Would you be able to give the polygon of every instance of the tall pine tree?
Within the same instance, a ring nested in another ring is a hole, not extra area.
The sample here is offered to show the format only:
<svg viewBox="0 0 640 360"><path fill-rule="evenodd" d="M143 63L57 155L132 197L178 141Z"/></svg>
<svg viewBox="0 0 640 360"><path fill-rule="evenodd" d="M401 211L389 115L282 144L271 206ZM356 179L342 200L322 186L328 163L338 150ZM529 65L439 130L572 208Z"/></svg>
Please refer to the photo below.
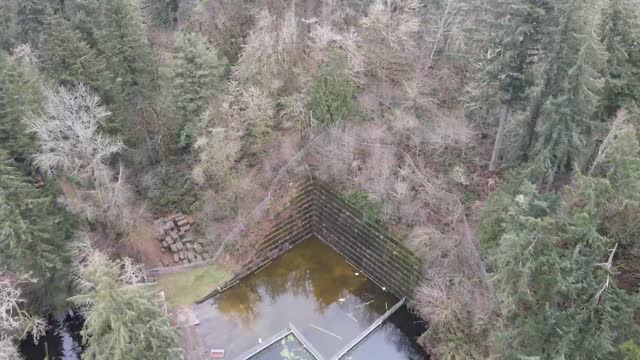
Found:
<svg viewBox="0 0 640 360"><path fill-rule="evenodd" d="M106 103L110 103L112 99L110 88L111 77L107 70L104 59L95 52L84 40L82 36L77 30L73 29L72 25L59 15L55 15L49 18L40 53L40 64L43 71L52 79L58 81L61 85L69 87L78 81L90 86L101 96Z"/></svg>
<svg viewBox="0 0 640 360"><path fill-rule="evenodd" d="M498 83L500 92L500 108L498 116L498 127L491 160L489 167L489 171L495 171L499 166L505 131L510 114L515 110L523 110L522 106L527 97L527 85L525 81L525 73L536 55L542 47L543 37L545 30L545 17L551 8L546 0L506 0L495 3L495 21L493 28L495 35L489 57L486 62L483 74L485 81Z"/></svg>
<svg viewBox="0 0 640 360"><path fill-rule="evenodd" d="M39 44L41 35L44 30L47 17L53 13L49 2L45 0L18 0L17 21L19 28L19 38L21 43L26 43L30 44L32 48L37 48Z"/></svg>
<svg viewBox="0 0 640 360"><path fill-rule="evenodd" d="M0 51L9 51L16 45L18 31L17 16L17 3L14 1L0 1Z"/></svg>
<svg viewBox="0 0 640 360"><path fill-rule="evenodd" d="M171 26L177 22L177 16L179 5L179 0L143 0L143 5L145 12L155 26L162 27L167 27Z"/></svg>
<svg viewBox="0 0 640 360"><path fill-rule="evenodd" d="M218 56L216 49L208 45L202 37L194 33L178 34L176 39L175 52L172 67L174 90L174 96L176 103L176 110L178 118L178 146L182 148L189 148L195 139L195 128L197 120L205 111L209 100L214 91L220 83L225 64Z"/></svg>
<svg viewBox="0 0 640 360"><path fill-rule="evenodd" d="M631 0L611 0L604 11L602 26L602 42L608 55L604 73L605 83L597 117L598 121L606 121L615 115L618 110L631 102L640 103L640 4Z"/></svg>
<svg viewBox="0 0 640 360"><path fill-rule="evenodd" d="M83 353L83 359L91 360L134 359L180 359L180 350L178 346L178 334L161 308L161 304L153 284L145 284L143 270L126 259L122 261L112 261L102 253L89 249L81 256L86 257L78 270L78 279L79 295L72 297L71 302L82 308L85 316L85 322L81 333L86 347Z"/></svg>
<svg viewBox="0 0 640 360"><path fill-rule="evenodd" d="M571 169L574 164L580 166L584 164L585 156L592 147L591 137L593 128L592 117L597 108L603 83L600 73L606 59L596 31L603 4L602 0L565 0L555 3L559 25L554 36L554 43L551 55L547 58L542 84L530 108L527 127L534 127L535 131L529 139L525 139L522 145L532 161L531 173L538 182L546 178L548 189L553 183L554 177L557 172Z"/></svg>
<svg viewBox="0 0 640 360"><path fill-rule="evenodd" d="M491 266L494 272L493 281L501 306L505 325L496 335L495 351L504 359L538 358L542 359L579 358L620 359L619 345L638 334L638 327L632 316L640 304L638 298L617 286L612 263L618 245L602 232L603 210L616 194L607 179L597 179L578 175L574 185L566 191L560 207L553 206L530 184L525 185L515 194L505 218L504 231L497 246L488 249Z"/></svg>
<svg viewBox="0 0 640 360"><path fill-rule="evenodd" d="M35 67L24 59L11 59L5 54L0 53L0 150L6 151L10 157L14 159L26 170L30 163L30 156L36 148L31 135L27 131L22 119L28 112L36 110L40 105L41 100L39 76Z"/></svg>
<svg viewBox="0 0 640 360"><path fill-rule="evenodd" d="M0 151L0 263L8 270L17 274L29 274L37 280L36 284L28 288L27 294L32 305L36 305L45 310L62 306L69 291L69 275L68 270L70 263L66 250L66 240L69 234L68 217L64 211L57 206L53 198L37 188L17 169L12 161L8 160L6 153Z"/></svg>
<svg viewBox="0 0 640 360"><path fill-rule="evenodd" d="M122 94L123 100L130 100L137 96L146 96L150 90L150 86L154 75L153 53L147 39L141 15L136 3L128 0L105 0L99 3L99 10L96 15L98 17L95 25L96 43L97 48L107 61L107 65L114 78L113 91L118 94Z"/></svg>

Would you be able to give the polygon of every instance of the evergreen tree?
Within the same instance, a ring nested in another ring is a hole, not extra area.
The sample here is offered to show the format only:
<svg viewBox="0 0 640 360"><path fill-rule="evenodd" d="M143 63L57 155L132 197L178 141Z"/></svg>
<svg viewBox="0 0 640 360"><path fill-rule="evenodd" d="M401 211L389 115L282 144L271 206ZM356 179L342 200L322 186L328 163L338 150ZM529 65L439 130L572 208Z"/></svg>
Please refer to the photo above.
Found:
<svg viewBox="0 0 640 360"><path fill-rule="evenodd" d="M553 52L548 59L545 67L543 84L529 110L528 126L535 126L534 137L528 141L534 146L524 145L534 161L531 168L531 174L540 181L547 176L547 189L552 185L556 172L567 170L574 164L583 165L585 155L592 146L591 137L593 126L591 120L597 107L603 82L599 72L603 68L605 57L595 30L597 26L602 5L602 0L566 0L556 4L559 21Z"/></svg>
<svg viewBox="0 0 640 360"><path fill-rule="evenodd" d="M602 28L602 42L608 55L604 74L605 83L597 119L604 122L615 115L618 110L633 100L640 104L640 12L639 5L630 0L614 0L609 1L604 13Z"/></svg>
<svg viewBox="0 0 640 360"><path fill-rule="evenodd" d="M41 34L44 30L47 17L51 14L52 10L48 1L42 0L18 0L17 19L19 30L20 43L29 43L33 48L37 48L39 44Z"/></svg>
<svg viewBox="0 0 640 360"><path fill-rule="evenodd" d="M319 77L314 83L311 90L311 105L313 118L321 125L326 126L331 126L345 119L349 114L353 108L354 85L349 73L346 61L342 56L338 55L323 65Z"/></svg>
<svg viewBox="0 0 640 360"><path fill-rule="evenodd" d="M114 79L113 92L121 95L124 100L130 100L136 96L147 96L154 74L154 67L152 50L147 40L143 23L139 10L134 3L127 0L105 0L100 2L96 16L97 23L94 28L96 36L96 46L107 62L107 66Z"/></svg>
<svg viewBox="0 0 640 360"><path fill-rule="evenodd" d="M219 84L224 71L225 63L218 56L216 49L207 45L202 37L193 33L177 35L175 47L175 54L172 65L174 89L174 96L176 103L176 110L179 121L178 140L178 146L182 148L189 148L195 139L195 123L207 108L209 99Z"/></svg>
<svg viewBox="0 0 640 360"><path fill-rule="evenodd" d="M633 314L640 304L637 298L616 286L611 262L617 246L603 234L599 233L603 208L611 198L612 188L606 179L596 179L578 175L576 182L566 193L566 200L560 208L553 209L537 194L534 186L529 184L521 188L509 209L504 226L505 230L497 247L492 250L490 258L495 273L493 279L507 325L497 338L496 349L505 359L519 359L526 357L545 359L574 358L620 359L619 345L637 334L638 327L633 321ZM536 211L537 215L532 216L532 208L546 208L546 215Z"/></svg>
<svg viewBox="0 0 640 360"><path fill-rule="evenodd" d="M144 8L149 17L152 21L154 25L161 27L168 27L176 23L179 4L179 0L144 0L143 3Z"/></svg>
<svg viewBox="0 0 640 360"><path fill-rule="evenodd" d="M112 100L109 89L110 76L106 69L106 65L104 59L96 54L84 40L79 32L72 28L71 24L60 16L55 15L49 18L40 53L40 64L42 69L49 77L58 81L61 85L69 87L78 81L90 86L100 94L104 101L108 103Z"/></svg>
<svg viewBox="0 0 640 360"><path fill-rule="evenodd" d="M0 149L5 151L20 164L28 168L30 161L30 156L36 148L31 136L27 131L22 119L28 112L36 110L40 105L41 97L37 69L25 60L17 59L12 60L5 55L0 53Z"/></svg>
<svg viewBox="0 0 640 360"><path fill-rule="evenodd" d="M78 272L80 294L70 299L75 304L83 308L85 319L82 334L86 347L82 359L95 360L160 359L180 359L177 331L172 327L168 318L162 310L153 285L143 283L144 275L143 270L126 259L122 261L112 261L100 252L89 250Z"/></svg>
<svg viewBox="0 0 640 360"><path fill-rule="evenodd" d="M10 51L16 44L18 29L17 18L17 3L14 1L0 1L0 51Z"/></svg>
<svg viewBox="0 0 640 360"><path fill-rule="evenodd" d="M620 135L613 147L611 154L610 167L608 177L617 193L626 201L633 202L640 205L640 159L637 157L640 151L640 147L636 138L636 133L632 128Z"/></svg>
<svg viewBox="0 0 640 360"><path fill-rule="evenodd" d="M64 18L68 20L72 25L74 29L80 33L85 41L95 50L97 47L96 31L100 26L100 21L96 21L100 15L100 7L103 2L100 0L64 0L65 7Z"/></svg>
<svg viewBox="0 0 640 360"><path fill-rule="evenodd" d="M497 133L489 169L494 172L498 167L500 160L504 134L509 116L514 110L523 110L522 106L527 97L527 84L525 80L525 73L528 69L530 64L535 62L530 52L538 53L542 45L546 17L550 7L546 0L506 0L495 3L495 22L493 28L495 35L492 39L493 43L483 70L483 78L488 82L498 82L500 92L500 107Z"/></svg>
<svg viewBox="0 0 640 360"><path fill-rule="evenodd" d="M63 305L70 284L68 275L69 259L66 253L65 241L68 235L68 219L63 211L56 206L54 199L35 188L7 157L5 153L0 152L0 263L10 271L19 274L30 274L38 281L27 293L32 305L38 305L44 309Z"/></svg>

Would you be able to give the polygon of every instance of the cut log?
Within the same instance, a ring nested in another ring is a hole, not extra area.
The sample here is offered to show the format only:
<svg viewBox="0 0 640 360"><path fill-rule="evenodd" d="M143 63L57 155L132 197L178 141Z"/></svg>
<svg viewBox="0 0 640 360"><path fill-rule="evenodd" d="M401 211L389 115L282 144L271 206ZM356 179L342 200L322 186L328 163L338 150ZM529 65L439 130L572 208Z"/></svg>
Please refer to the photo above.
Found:
<svg viewBox="0 0 640 360"><path fill-rule="evenodd" d="M194 251L198 254L202 254L203 252L203 247L198 243L196 243L193 247Z"/></svg>
<svg viewBox="0 0 640 360"><path fill-rule="evenodd" d="M163 255L161 258L161 262L163 265L164 266L169 266L171 259L172 258L168 255Z"/></svg>

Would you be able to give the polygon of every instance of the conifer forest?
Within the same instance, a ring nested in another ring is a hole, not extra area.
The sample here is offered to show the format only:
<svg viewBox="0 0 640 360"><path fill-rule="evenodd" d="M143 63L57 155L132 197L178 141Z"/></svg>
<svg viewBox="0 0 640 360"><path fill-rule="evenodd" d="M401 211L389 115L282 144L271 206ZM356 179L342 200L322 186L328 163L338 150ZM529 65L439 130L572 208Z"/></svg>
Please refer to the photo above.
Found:
<svg viewBox="0 0 640 360"><path fill-rule="evenodd" d="M49 344L52 318L61 313L82 315L80 360L210 359L209 348L199 358L189 343L194 327L179 326L178 313L224 283L253 259L264 234L289 204L285 193L303 178L321 181L361 212L367 223L386 231L421 260L420 282L406 308L425 327L413 340L430 360L535 360L640 359L640 0L0 0L0 360L58 359ZM191 284L161 276L172 267L189 269L199 263L207 264ZM25 342L46 349L47 357L35 357L25 350ZM284 350L282 359L307 359Z"/></svg>

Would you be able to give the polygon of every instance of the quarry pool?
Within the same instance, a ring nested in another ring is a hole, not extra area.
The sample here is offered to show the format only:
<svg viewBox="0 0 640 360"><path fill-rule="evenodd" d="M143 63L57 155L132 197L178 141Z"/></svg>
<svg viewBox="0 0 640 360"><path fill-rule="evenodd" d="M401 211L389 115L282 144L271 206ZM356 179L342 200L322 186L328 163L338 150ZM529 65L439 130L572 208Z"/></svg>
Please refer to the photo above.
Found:
<svg viewBox="0 0 640 360"><path fill-rule="evenodd" d="M244 278L237 284L211 299L193 307L193 312L199 322L196 331L206 349L225 349L225 359L234 359L247 355L263 344L272 344L268 348L253 355L252 360L314 359L307 347L311 347L320 356L328 360L335 356L398 302L397 298L352 267L344 258L320 240L310 239L298 245L260 270ZM407 360L425 359L426 355L415 341L424 326L403 306L362 341L340 358L353 360L366 359ZM274 342L273 336L291 328L297 331L299 337L288 335ZM303 346L297 338L302 338L308 346Z"/></svg>

